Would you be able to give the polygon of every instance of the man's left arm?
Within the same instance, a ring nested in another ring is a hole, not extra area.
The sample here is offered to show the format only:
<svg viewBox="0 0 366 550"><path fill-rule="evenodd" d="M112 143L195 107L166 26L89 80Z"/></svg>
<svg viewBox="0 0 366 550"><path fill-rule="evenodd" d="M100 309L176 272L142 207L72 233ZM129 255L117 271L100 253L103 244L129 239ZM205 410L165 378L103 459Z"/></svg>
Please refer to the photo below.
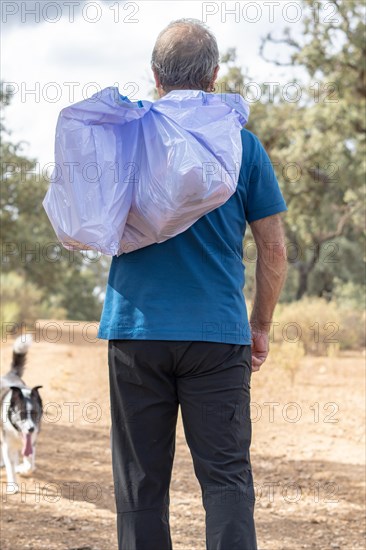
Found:
<svg viewBox="0 0 366 550"><path fill-rule="evenodd" d="M257 248L256 279L256 289L253 307L250 320L252 336L252 371L258 371L268 355L269 349L269 334L274 310L279 298L287 274L287 264L284 228L280 213L253 221L250 225Z"/></svg>

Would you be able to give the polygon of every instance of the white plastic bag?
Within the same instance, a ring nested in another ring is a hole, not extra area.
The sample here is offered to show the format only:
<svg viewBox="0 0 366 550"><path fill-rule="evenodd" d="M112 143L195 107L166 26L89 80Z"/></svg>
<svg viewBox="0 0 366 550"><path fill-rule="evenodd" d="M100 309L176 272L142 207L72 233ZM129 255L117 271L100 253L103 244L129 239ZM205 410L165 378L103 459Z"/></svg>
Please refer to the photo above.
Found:
<svg viewBox="0 0 366 550"><path fill-rule="evenodd" d="M240 131L248 119L249 108L239 94L213 94L195 90L183 90L173 91L155 102L144 101L132 102L120 95L117 88L110 87L85 100L63 109L57 122L55 152L55 167L43 205L61 243L68 249L95 249L105 254L114 255L132 251L154 243L162 242L184 231L204 215L225 203L235 191L240 170L242 151Z"/></svg>

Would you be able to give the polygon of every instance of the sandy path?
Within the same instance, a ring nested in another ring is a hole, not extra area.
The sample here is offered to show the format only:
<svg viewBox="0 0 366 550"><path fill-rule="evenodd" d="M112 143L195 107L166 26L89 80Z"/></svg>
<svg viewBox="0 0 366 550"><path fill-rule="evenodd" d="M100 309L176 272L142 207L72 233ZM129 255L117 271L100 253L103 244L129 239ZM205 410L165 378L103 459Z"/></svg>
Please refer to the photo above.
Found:
<svg viewBox="0 0 366 550"><path fill-rule="evenodd" d="M364 354L353 353L334 358L304 358L293 387L286 372L269 360L266 368L252 378L252 406L253 428L252 460L257 497L256 516L260 550L296 550L304 548L357 550L365 548L364 498L365 388ZM115 550L116 544L113 486L109 440L109 399L106 342L88 343L76 338L75 343L42 341L32 346L24 378L29 385L44 384L41 392L46 412L37 448L38 468L31 478L19 478L21 491L15 495L5 494L5 471L1 471L2 501L1 546L3 550ZM180 419L171 491L171 518L172 536L175 550L205 550L204 515L201 505L199 486L194 474ZM2 366L5 373L11 355L11 342L2 345Z"/></svg>

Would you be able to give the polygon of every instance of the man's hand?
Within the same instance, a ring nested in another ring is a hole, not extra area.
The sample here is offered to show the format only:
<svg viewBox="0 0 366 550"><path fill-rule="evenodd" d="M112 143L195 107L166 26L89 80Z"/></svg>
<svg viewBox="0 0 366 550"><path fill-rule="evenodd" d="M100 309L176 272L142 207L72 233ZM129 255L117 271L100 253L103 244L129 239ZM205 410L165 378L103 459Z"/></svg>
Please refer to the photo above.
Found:
<svg viewBox="0 0 366 550"><path fill-rule="evenodd" d="M252 371L254 372L259 371L261 366L267 358L269 351L269 336L267 332L258 330L252 329Z"/></svg>

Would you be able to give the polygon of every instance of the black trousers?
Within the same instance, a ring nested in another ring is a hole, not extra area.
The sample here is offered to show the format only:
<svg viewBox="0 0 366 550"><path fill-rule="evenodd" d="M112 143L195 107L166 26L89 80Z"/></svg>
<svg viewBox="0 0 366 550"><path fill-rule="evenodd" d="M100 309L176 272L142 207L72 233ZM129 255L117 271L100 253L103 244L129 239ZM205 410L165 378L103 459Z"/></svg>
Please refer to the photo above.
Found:
<svg viewBox="0 0 366 550"><path fill-rule="evenodd" d="M117 516L118 550L172 550L169 522L169 490L175 447L175 433L179 404L186 438L193 459L194 469L202 490L202 500L206 515L206 550L257 550L254 520L254 493L249 451L251 439L250 402L251 350L249 345L241 345L195 341L137 340L110 340L108 351L110 383L112 460Z"/></svg>

